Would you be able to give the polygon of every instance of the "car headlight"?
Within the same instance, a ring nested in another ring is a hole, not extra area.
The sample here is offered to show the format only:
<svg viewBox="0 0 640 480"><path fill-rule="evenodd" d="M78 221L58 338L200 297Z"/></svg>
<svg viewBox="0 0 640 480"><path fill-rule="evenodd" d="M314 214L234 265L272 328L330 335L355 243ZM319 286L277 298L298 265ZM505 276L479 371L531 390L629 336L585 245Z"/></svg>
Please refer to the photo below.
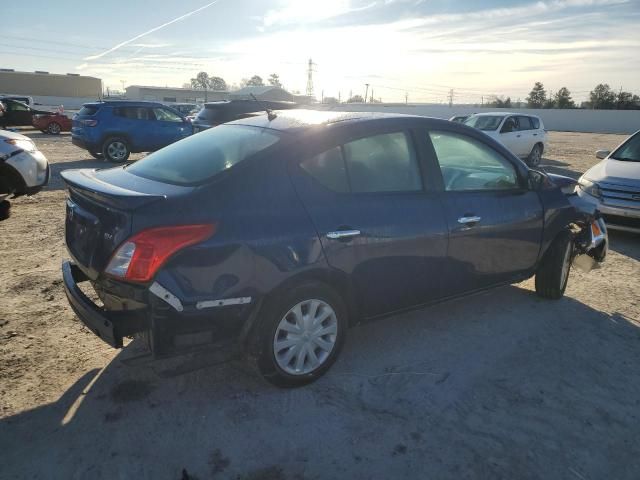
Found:
<svg viewBox="0 0 640 480"><path fill-rule="evenodd" d="M597 183L591 181L583 177L578 180L578 185L581 190L590 195L597 198L601 198L602 194L600 188Z"/></svg>
<svg viewBox="0 0 640 480"><path fill-rule="evenodd" d="M6 139L5 142L15 146L15 147L28 152L32 152L36 150L36 146L35 145L32 141L28 140L14 139Z"/></svg>

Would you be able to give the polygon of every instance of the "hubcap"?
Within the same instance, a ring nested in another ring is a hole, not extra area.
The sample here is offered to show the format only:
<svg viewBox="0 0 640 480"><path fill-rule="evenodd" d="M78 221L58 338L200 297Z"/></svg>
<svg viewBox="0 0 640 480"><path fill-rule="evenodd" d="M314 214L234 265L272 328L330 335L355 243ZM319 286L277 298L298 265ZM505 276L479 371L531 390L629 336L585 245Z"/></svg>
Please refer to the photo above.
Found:
<svg viewBox="0 0 640 480"><path fill-rule="evenodd" d="M110 158L120 161L120 160L124 160L127 152L127 149L124 143L118 141L108 144L110 145L106 148Z"/></svg>
<svg viewBox="0 0 640 480"><path fill-rule="evenodd" d="M50 133L52 133L56 134L60 132L60 127L57 123L53 123L49 125L49 129Z"/></svg>
<svg viewBox="0 0 640 480"><path fill-rule="evenodd" d="M534 149L532 156L532 162L534 165L538 165L540 163L541 159L541 152L539 147L537 145Z"/></svg>
<svg viewBox="0 0 640 480"><path fill-rule="evenodd" d="M562 268L561 277L561 287L564 287L568 279L568 275L570 270L571 258L571 252L572 246L571 242L568 242L565 252Z"/></svg>
<svg viewBox="0 0 640 480"><path fill-rule="evenodd" d="M338 322L335 312L329 304L320 300L312 299L300 302L287 312L278 325L273 342L273 350L277 364L285 372L292 375L303 375L314 371L324 364L335 346L338 330Z"/></svg>

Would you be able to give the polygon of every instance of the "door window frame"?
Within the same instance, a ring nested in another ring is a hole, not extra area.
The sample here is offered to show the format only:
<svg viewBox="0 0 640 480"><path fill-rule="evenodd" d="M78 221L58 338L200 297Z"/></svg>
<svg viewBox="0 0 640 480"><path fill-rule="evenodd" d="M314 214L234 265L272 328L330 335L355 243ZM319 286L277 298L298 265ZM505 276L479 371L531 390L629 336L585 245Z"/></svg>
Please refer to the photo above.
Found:
<svg viewBox="0 0 640 480"><path fill-rule="evenodd" d="M421 139L424 143L427 162L435 168L434 176L438 179L438 191L445 194L472 194L485 193L494 195L497 194L507 194L522 193L529 191L527 179L522 168L512 159L477 136L447 128L438 127L427 127L420 129L421 135ZM518 187L507 189L480 189L458 190L446 190L443 176L437 154L430 135L432 132L439 132L466 137L488 148L505 161L514 169L518 183Z"/></svg>

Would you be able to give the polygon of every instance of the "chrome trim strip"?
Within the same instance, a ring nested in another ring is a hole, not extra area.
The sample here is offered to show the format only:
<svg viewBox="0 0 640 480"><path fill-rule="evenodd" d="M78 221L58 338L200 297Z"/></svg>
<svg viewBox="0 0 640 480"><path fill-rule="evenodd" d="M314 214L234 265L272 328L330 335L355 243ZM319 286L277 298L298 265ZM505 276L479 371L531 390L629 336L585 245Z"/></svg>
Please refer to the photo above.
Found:
<svg viewBox="0 0 640 480"><path fill-rule="evenodd" d="M168 304L173 307L176 311L181 312L185 309L184 308L179 298L172 294L172 293L157 282L155 282L149 287L149 291Z"/></svg>
<svg viewBox="0 0 640 480"><path fill-rule="evenodd" d="M230 298L226 299L214 300L201 301L196 303L196 309L201 310L207 308L219 307L235 305L242 305L250 303L253 299L250 297L239 297L237 298Z"/></svg>

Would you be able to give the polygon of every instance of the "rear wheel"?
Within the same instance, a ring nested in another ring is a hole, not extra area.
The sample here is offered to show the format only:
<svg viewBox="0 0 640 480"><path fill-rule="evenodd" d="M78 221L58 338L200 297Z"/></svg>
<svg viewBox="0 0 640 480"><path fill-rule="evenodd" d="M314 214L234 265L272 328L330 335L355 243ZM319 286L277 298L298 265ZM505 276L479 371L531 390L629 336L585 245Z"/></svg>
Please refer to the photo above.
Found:
<svg viewBox="0 0 640 480"><path fill-rule="evenodd" d="M293 288L273 307L266 307L265 316L257 333L260 352L257 361L258 368L263 377L275 385L286 387L294 387L304 385L314 381L324 374L335 361L343 344L347 325L346 310L340 296L330 288L322 284L312 283Z"/></svg>
<svg viewBox="0 0 640 480"><path fill-rule="evenodd" d="M531 152L528 157L527 162L531 167L536 167L540 165L542 159L542 155L543 151L541 144L535 144Z"/></svg>
<svg viewBox="0 0 640 480"><path fill-rule="evenodd" d="M536 273L535 282L536 293L543 298L554 299L559 299L563 296L567 286L570 269L573 256L574 245L573 238L570 232L564 231L555 239L545 254L540 264Z"/></svg>
<svg viewBox="0 0 640 480"><path fill-rule="evenodd" d="M0 201L0 221L6 219L10 217L11 205L9 201L7 200L2 200L4 201Z"/></svg>
<svg viewBox="0 0 640 480"><path fill-rule="evenodd" d="M47 128L47 132L55 135L60 134L61 130L61 126L59 123L55 122L50 122Z"/></svg>
<svg viewBox="0 0 640 480"><path fill-rule="evenodd" d="M120 137L110 137L103 144L102 153L105 159L114 163L120 163L124 162L129 158L130 152L130 148L126 140Z"/></svg>

